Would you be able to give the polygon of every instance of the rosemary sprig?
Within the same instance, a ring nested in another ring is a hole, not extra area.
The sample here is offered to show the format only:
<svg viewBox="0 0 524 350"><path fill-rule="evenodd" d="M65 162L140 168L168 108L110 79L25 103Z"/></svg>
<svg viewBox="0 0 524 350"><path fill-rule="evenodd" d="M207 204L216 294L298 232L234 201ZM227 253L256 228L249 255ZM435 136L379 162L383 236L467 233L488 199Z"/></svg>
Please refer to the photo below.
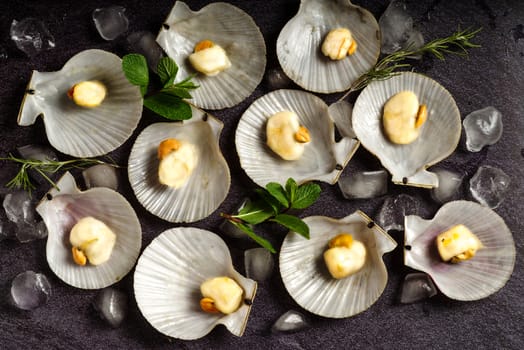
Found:
<svg viewBox="0 0 524 350"><path fill-rule="evenodd" d="M403 50L397 51L384 57L376 63L376 65L357 79L351 86L347 93L341 99L345 99L350 93L364 88L373 81L378 80L385 80L399 74L398 69L411 67L411 64L403 61L409 58L425 54L430 54L443 61L446 54L457 55L463 57L468 57L468 48L476 48L481 46L470 41L483 29L481 28L474 30L466 29L461 31L460 28L450 36L443 38L438 38L429 42L417 49L409 47Z"/></svg>
<svg viewBox="0 0 524 350"><path fill-rule="evenodd" d="M11 161L21 165L20 169L15 177L8 182L5 186L9 188L20 188L30 193L36 188L31 181L29 173L30 170L34 170L39 174L56 189L57 187L56 183L48 176L61 170L80 169L93 165L100 164L108 164L101 160L90 158L75 159L64 161L26 159L18 158L10 154L6 157L0 158L0 161Z"/></svg>

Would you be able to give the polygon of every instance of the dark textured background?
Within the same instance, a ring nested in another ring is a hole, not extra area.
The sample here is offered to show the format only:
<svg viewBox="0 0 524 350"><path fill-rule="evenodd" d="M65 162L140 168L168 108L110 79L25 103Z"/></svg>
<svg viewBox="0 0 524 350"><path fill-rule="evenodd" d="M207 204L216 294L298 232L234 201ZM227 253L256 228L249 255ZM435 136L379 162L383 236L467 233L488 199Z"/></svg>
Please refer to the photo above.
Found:
<svg viewBox="0 0 524 350"><path fill-rule="evenodd" d="M97 292L76 289L63 283L49 270L45 255L45 240L24 244L11 241L0 242L0 295L7 295L10 281L19 273L29 269L48 275L53 291L52 297L47 305L31 312L24 312L11 308L4 298L0 299L0 349L39 348L72 349L199 348L263 348L286 349L347 348L406 349L416 348L517 349L524 348L522 290L524 286L522 202L523 187L524 47L524 4L520 1L465 1L408 1L409 10L427 40L448 35L458 27L484 27L475 40L482 48L471 50L470 60L454 57L441 61L426 57L414 69L431 76L449 90L455 99L463 117L474 110L493 105L503 113L504 131L501 141L476 153L465 151L464 134L455 153L439 165L464 172L466 184L479 165L487 164L499 167L511 176L513 188L496 212L502 216L513 233L517 249L517 260L512 277L504 288L487 298L472 302L453 301L441 295L417 304L401 305L397 300L403 278L410 270L403 266L400 247L384 257L390 276L384 295L368 310L348 319L332 320L305 313L312 326L310 330L288 335L272 335L269 331L271 324L285 311L300 308L286 292L277 270L269 281L260 284L245 334L239 339L220 326L202 339L191 342L169 339L151 327L139 312L133 297L132 272L115 286L130 296L130 311L124 324L119 329L112 329L101 321L92 309L91 303ZM5 156L19 146L30 143L48 144L41 120L31 127L17 127L16 119L23 92L32 70L47 71L59 70L68 58L84 49L101 48L123 56L126 52L123 38L108 43L99 37L91 20L91 13L95 8L109 5L105 0L70 1L1 1L0 6L0 44L9 58L0 57L0 156ZM225 124L220 143L232 172L232 187L224 203L210 217L190 225L218 232L219 213L232 211L236 203L254 186L240 167L234 144L234 133L238 119L254 99L269 91L263 82L252 96L236 107L214 113ZM278 67L275 51L276 38L283 25L297 12L299 1L237 1L231 2L253 16L265 37L268 51L268 68ZM42 19L56 38L56 48L31 59L19 52L9 38L10 21L30 16ZM323 194L316 204L304 212L304 216L321 214L342 218L360 208L374 218L384 198L345 201L336 186L322 184ZM132 1L122 3L127 9L131 31L146 30L156 33L173 5L173 1ZM143 248L161 232L176 225L165 222L146 212L136 201L123 172L121 189L138 213L143 229ZM431 218L439 207L431 200L427 190L402 187L389 184L389 194L407 193L423 200L422 216ZM120 164L125 164L132 144L140 131L160 118L146 111L132 138L111 154ZM345 170L378 169L380 163L361 148ZM243 273L243 251L254 244L226 238L237 268ZM354 2L367 8L378 18L388 5L386 1L359 0ZM2 164L0 179L3 184L13 173L13 168ZM190 0L189 5L194 11L210 1ZM272 235L273 244L280 246L284 233ZM393 237L402 244L402 233L393 231ZM333 102L338 96L324 96L326 102ZM39 197L48 188L41 188L37 193Z"/></svg>

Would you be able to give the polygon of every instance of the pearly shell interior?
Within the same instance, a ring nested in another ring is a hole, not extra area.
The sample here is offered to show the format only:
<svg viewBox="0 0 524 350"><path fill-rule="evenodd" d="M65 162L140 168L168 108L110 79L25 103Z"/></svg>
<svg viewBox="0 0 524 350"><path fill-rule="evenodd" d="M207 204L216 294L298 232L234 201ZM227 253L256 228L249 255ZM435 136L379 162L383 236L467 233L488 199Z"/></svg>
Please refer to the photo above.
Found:
<svg viewBox="0 0 524 350"><path fill-rule="evenodd" d="M202 229L187 227L180 227L168 230L159 235L144 251L137 264L134 279L134 287L137 304L144 317L159 331L169 336L188 340L200 338L206 335L218 324L223 324L234 335L241 336L245 330L252 302L256 294L257 282L244 277L234 270L227 245L218 235ZM243 288L245 301L238 310L230 314L208 313L201 310L199 303L201 297L200 286L206 279L225 275L235 280Z"/></svg>
<svg viewBox="0 0 524 350"><path fill-rule="evenodd" d="M122 70L120 57L102 50L91 49L80 52L71 58L59 72L42 72L34 71L26 91L18 116L18 124L24 126L34 124L38 116L42 115L47 136L51 145L59 151L66 154L77 157L93 157L105 154L115 149L121 145L130 137L137 125L142 113L142 97L138 87L129 83ZM100 106L92 108L81 107L77 105L67 97L68 90L76 84L88 80L99 80L107 87L107 95Z"/></svg>
<svg viewBox="0 0 524 350"><path fill-rule="evenodd" d="M183 122L157 123L146 127L135 141L129 158L128 169L128 174L131 186L139 202L151 213L167 221L174 222L193 222L207 217L223 202L229 190L231 180L229 168L219 148L219 138L223 125L220 121L203 111L192 107L193 118ZM162 184L158 181L158 168L157 149L160 142L169 138L179 139L191 143L197 147L199 156L198 164L185 184L181 187L176 189Z"/></svg>
<svg viewBox="0 0 524 350"><path fill-rule="evenodd" d="M461 124L460 113L452 96L446 89L432 79L420 74L408 72L404 72L383 81L374 81L363 90L357 99L353 111L353 127L357 137L365 148L378 157L383 165L392 175L392 182L400 184L431 188L438 186L438 177L433 173L426 171L426 168L440 161L450 155L455 149L459 142L461 131ZM404 145L393 144L385 135L382 126L382 117L384 104L394 95L404 90L411 91L417 95L420 104L426 104L428 116L426 122L422 127L418 138L410 144Z"/></svg>
<svg viewBox="0 0 524 350"><path fill-rule="evenodd" d="M308 240L294 232L290 232L284 240L280 254L280 271L285 287L293 299L302 307L310 312L324 317L337 318L350 317L368 309L381 295L387 283L387 270L382 258L383 253L392 251L397 245L394 240L360 210L342 219L337 219L321 216L313 216L304 218L310 229L310 239ZM343 279L334 279L329 273L324 263L323 254L328 247L328 241L338 234L343 232L352 234L354 238L360 241L366 246L367 254L366 262L361 270L355 274Z"/></svg>
<svg viewBox="0 0 524 350"><path fill-rule="evenodd" d="M139 221L133 209L124 197L118 193L107 188L93 188L86 191L79 191L72 175L67 171L57 183L57 188L52 188L41 201L36 209L43 219L49 232L46 248L47 261L52 271L64 282L74 287L85 289L95 289L104 288L118 282L133 268L140 252L142 235ZM91 216L105 223L116 235L116 242L109 260L103 264L95 266L88 264L84 266L76 265L73 261L71 253L71 245L69 241L69 233L74 224L80 219L87 216Z"/></svg>
<svg viewBox="0 0 524 350"><path fill-rule="evenodd" d="M348 90L352 84L364 73L374 66L380 53L380 31L377 21L371 13L361 7L353 5L350 0L301 0L299 11L284 27L280 33L277 42L277 56L283 70L293 81L306 90L323 93L332 93ZM349 28L358 47L355 53L339 61L333 61L322 54L321 47L324 39L328 32L339 27Z"/></svg>
<svg viewBox="0 0 524 350"><path fill-rule="evenodd" d="M334 139L334 125L328 111L328 107L321 99L310 93L297 90L282 90L272 91L256 100L246 111L242 116L238 125L235 138L237 152L239 156L241 165L251 179L260 186L264 186L269 182L285 183L288 178L292 177L299 183L315 180L318 180L334 184L358 147L359 141L348 137L343 137L337 144ZM267 119L273 115L284 110L295 112L299 116L300 124L308 128L311 136L311 142L307 144L304 153L300 159L293 161L283 160L266 145L266 127Z"/></svg>
<svg viewBox="0 0 524 350"><path fill-rule="evenodd" d="M432 220L425 220L415 215L405 216L405 246L410 248L405 248L405 264L415 269L428 273L442 293L452 299L468 301L484 298L496 292L504 286L510 277L515 264L516 254L515 244L511 233L501 217L492 210L477 203L468 201L454 201L443 205ZM478 250L475 256L471 259L454 264L443 262L438 253L435 242L437 235L457 224L463 224L471 230L480 240L484 247Z"/></svg>
<svg viewBox="0 0 524 350"><path fill-rule="evenodd" d="M188 6L182 1L177 0L156 40L167 54L176 61L179 66L177 81L182 80L193 74L197 73L188 61L188 57L194 50L196 44L203 40L210 40L219 45L225 50L232 66L215 76L206 76L198 73L192 80L200 87L191 92L192 96L191 102L201 108L216 110L231 107L241 102L251 94L262 80L266 64L266 49L264 39L257 25L249 15L240 9L228 3L219 2L210 4L195 12L190 10Z"/></svg>

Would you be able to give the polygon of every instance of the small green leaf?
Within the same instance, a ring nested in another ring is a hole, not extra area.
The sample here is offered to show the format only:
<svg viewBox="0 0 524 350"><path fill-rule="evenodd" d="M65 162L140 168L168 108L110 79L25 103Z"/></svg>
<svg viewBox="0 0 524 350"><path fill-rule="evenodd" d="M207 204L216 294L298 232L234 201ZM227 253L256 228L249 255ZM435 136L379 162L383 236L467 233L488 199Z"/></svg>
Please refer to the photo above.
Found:
<svg viewBox="0 0 524 350"><path fill-rule="evenodd" d="M190 80L196 76L196 74L192 74L183 80L175 84L174 85L178 87L182 87L188 89L195 89L199 87L200 86L195 84Z"/></svg>
<svg viewBox="0 0 524 350"><path fill-rule="evenodd" d="M181 99L179 97L164 93L159 93L154 95L144 98L144 106L158 114L168 119L173 120L186 120L191 118L192 114L191 107Z"/></svg>
<svg viewBox="0 0 524 350"><path fill-rule="evenodd" d="M165 88L161 90L162 93L166 93L175 96L185 99L188 99L192 98L191 94L189 93L187 89L178 87L179 86L173 85L172 86Z"/></svg>
<svg viewBox="0 0 524 350"><path fill-rule="evenodd" d="M259 244L259 245L268 250L272 253L276 253L276 251L270 242L263 238L257 235L252 228L246 225L232 221L229 221L232 223L237 227L243 231L252 239Z"/></svg>
<svg viewBox="0 0 524 350"><path fill-rule="evenodd" d="M179 68L174 60L169 57L162 57L159 62L157 66L157 73L162 83L165 88L173 85L176 76Z"/></svg>
<svg viewBox="0 0 524 350"><path fill-rule="evenodd" d="M321 189L319 185L312 183L301 184L297 189L295 199L291 204L291 208L298 209L303 209L308 207L314 203L320 195Z"/></svg>
<svg viewBox="0 0 524 350"><path fill-rule="evenodd" d="M271 209L263 205L257 205L259 206L252 205L249 211L242 209L239 214L232 216L250 224L255 225L265 221L274 215Z"/></svg>
<svg viewBox="0 0 524 350"><path fill-rule="evenodd" d="M129 82L134 85L140 86L143 94L149 83L149 75L147 63L145 57L139 54L128 54L123 57L122 62L122 68L125 75Z"/></svg>
<svg viewBox="0 0 524 350"><path fill-rule="evenodd" d="M299 218L295 216L284 214L279 214L269 221L276 222L297 233L308 239L309 239L309 227L304 221Z"/></svg>
<svg viewBox="0 0 524 350"><path fill-rule="evenodd" d="M256 188L255 191L262 201L267 205L273 210L273 214L276 215L279 211L280 213L281 206L280 201L275 198L266 190L261 188Z"/></svg>
<svg viewBox="0 0 524 350"><path fill-rule="evenodd" d="M267 192L268 192L276 199L286 208L290 205L286 196L286 193L283 187L278 183L274 182L271 182L266 185Z"/></svg>
<svg viewBox="0 0 524 350"><path fill-rule="evenodd" d="M289 201L291 203L295 201L296 193L298 187L296 181L292 178L288 178L285 187L287 193L287 197Z"/></svg>

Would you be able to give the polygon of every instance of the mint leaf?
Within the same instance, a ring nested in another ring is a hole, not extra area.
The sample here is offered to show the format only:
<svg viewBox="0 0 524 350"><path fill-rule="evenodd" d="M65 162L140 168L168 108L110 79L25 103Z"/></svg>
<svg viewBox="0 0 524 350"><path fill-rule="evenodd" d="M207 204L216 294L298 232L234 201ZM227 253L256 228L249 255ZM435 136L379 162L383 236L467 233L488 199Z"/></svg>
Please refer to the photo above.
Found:
<svg viewBox="0 0 524 350"><path fill-rule="evenodd" d="M279 214L269 221L276 222L297 233L308 239L309 239L309 228L305 222L299 218L295 216L284 214Z"/></svg>
<svg viewBox="0 0 524 350"><path fill-rule="evenodd" d="M171 85L170 87L165 88L161 90L161 92L182 98L189 99L193 97L191 95L186 88L182 88L175 85Z"/></svg>
<svg viewBox="0 0 524 350"><path fill-rule="evenodd" d="M165 89L166 88L172 85L179 69L175 61L169 57L162 57L159 62L157 66L157 73Z"/></svg>
<svg viewBox="0 0 524 350"><path fill-rule="evenodd" d="M139 86L141 90L143 97L147 91L147 87L149 83L149 75L147 63L145 57L139 54L127 54L122 59L122 68L125 75L128 80L131 84Z"/></svg>
<svg viewBox="0 0 524 350"><path fill-rule="evenodd" d="M175 120L186 120L191 118L192 114L191 107L180 98L176 96L160 92L160 93L153 95L144 98L144 106L158 114L168 119Z"/></svg>
<svg viewBox="0 0 524 350"><path fill-rule="evenodd" d="M239 213L239 214L232 216L250 224L255 225L265 221L274 215L271 208L268 208L261 203L253 202L250 204L243 208Z"/></svg>
<svg viewBox="0 0 524 350"><path fill-rule="evenodd" d="M320 195L321 189L319 185L312 183L307 183L301 185L297 188L294 200L291 204L291 208L298 209L303 209L308 207L316 201Z"/></svg>
<svg viewBox="0 0 524 350"><path fill-rule="evenodd" d="M293 178L288 178L285 187L287 193L287 197L289 201L289 202L293 203L295 201L296 193L298 186L296 182Z"/></svg>
<svg viewBox="0 0 524 350"><path fill-rule="evenodd" d="M271 182L266 185L266 190L286 208L290 205L289 204L284 188L278 183L275 182Z"/></svg>
<svg viewBox="0 0 524 350"><path fill-rule="evenodd" d="M190 80L196 76L196 74L192 74L185 79L173 85L184 88L189 89L195 89L199 87L200 86L195 84L191 81Z"/></svg>
<svg viewBox="0 0 524 350"><path fill-rule="evenodd" d="M271 195L268 191L264 189L258 188L259 189L255 189L255 191L261 199L267 205L273 210L273 215L275 215L280 211L281 207L281 205L279 201Z"/></svg>
<svg viewBox="0 0 524 350"><path fill-rule="evenodd" d="M276 253L276 251L270 242L263 238L257 235L252 228L246 225L232 221L229 221L232 223L237 227L247 234L247 235L261 246L266 249L270 251L272 253Z"/></svg>

